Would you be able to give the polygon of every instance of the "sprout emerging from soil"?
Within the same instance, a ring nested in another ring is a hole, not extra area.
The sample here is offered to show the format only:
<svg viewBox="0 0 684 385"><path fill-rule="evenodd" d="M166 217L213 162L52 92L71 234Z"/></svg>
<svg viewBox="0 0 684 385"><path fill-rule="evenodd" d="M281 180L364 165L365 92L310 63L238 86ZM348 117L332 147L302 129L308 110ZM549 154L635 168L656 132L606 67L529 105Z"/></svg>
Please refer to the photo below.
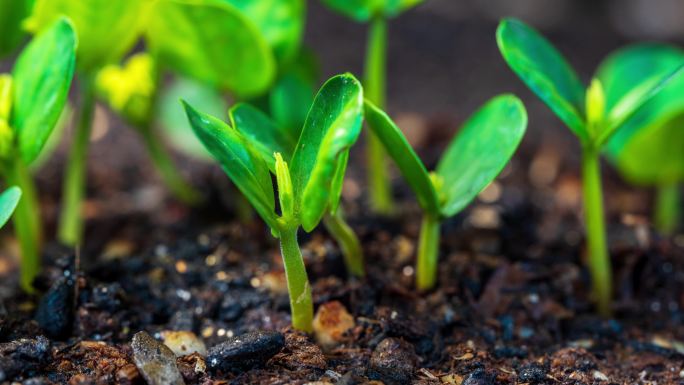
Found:
<svg viewBox="0 0 684 385"><path fill-rule="evenodd" d="M344 0L322 0L322 2L334 10L358 22L364 22L369 24L365 62L364 87L366 98L381 109L385 109L386 77L386 62L388 33L387 28L388 20L423 2L423 0L360 0L356 1ZM382 214L390 214L394 209L389 176L387 172L385 151L379 139L371 132L368 138L367 150L368 172L368 179L371 204L375 211Z"/></svg>
<svg viewBox="0 0 684 385"><path fill-rule="evenodd" d="M465 208L500 172L508 162L517 148L525 132L527 124L527 115L523 104L516 96L505 94L493 98L470 117L452 141L439 162L435 172L429 173L400 130L388 115L367 101L365 107L365 117L368 124L395 162L417 197L424 212L418 248L416 272L416 287L421 290L428 290L434 287L436 281L440 234L440 224L444 219L455 215Z"/></svg>
<svg viewBox="0 0 684 385"><path fill-rule="evenodd" d="M0 173L6 184L19 186L23 194L23 199L19 200L13 220L22 255L21 268L21 284L26 291L32 291L32 282L39 269L39 255L42 242L42 226L36 187L27 167L38 158L55 126L66 103L73 75L75 63L76 37L71 23L63 18L59 18L33 39L20 54L11 73L0 75Z"/></svg>
<svg viewBox="0 0 684 385"><path fill-rule="evenodd" d="M612 136L648 101L660 92L663 87L681 72L681 66L659 76L635 76L630 85L623 84L621 79L608 82L600 71L586 90L575 72L560 53L540 34L519 20L507 19L501 22L497 30L497 40L501 54L511 68L533 92L537 94L580 140L582 147L582 165L584 210L589 266L592 276L594 296L600 313L606 315L610 314L610 303L612 295L612 275L607 246L601 181L600 153Z"/></svg>
<svg viewBox="0 0 684 385"><path fill-rule="evenodd" d="M680 223L681 207L679 186L684 177L684 132L681 128L684 124L684 77L679 76L674 79L624 123L621 129L616 132L605 148L608 158L628 181L637 185L656 186L657 190L654 214L654 222L658 230L664 234L671 234ZM599 77L608 90L619 88L616 92L637 86L647 77L657 78L669 74L684 62L684 51L677 47L661 44L634 44L619 50L608 57L602 64L597 72ZM620 95L607 95L606 99L610 99Z"/></svg>
<svg viewBox="0 0 684 385"><path fill-rule="evenodd" d="M280 240L290 299L293 327L307 331L312 331L313 310L310 286L297 238L298 228L303 227L305 231L312 231L326 215L334 214L338 209L342 184L350 147L355 143L360 132L363 118L363 95L360 83L350 74L334 76L324 84L316 97L298 141L294 147L282 147L286 140L268 142L278 130L266 134L251 127L266 127L261 123L249 119L261 119L264 115L250 114L256 110L245 106L234 108L231 114L231 125L196 110L188 104L184 104L191 126L201 141L271 229L273 235ZM280 208L280 215L276 211L271 173L275 174ZM263 135L256 140L255 135Z"/></svg>

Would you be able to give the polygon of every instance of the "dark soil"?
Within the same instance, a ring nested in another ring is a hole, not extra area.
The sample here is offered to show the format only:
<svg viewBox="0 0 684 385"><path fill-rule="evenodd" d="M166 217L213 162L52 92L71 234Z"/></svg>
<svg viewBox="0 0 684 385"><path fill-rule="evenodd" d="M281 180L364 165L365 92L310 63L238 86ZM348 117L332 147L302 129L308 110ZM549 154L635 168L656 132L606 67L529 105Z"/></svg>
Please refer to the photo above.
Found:
<svg viewBox="0 0 684 385"><path fill-rule="evenodd" d="M522 93L534 120L530 136L503 175L464 212L443 224L439 287L428 293L415 292L413 266L420 213L412 195L400 179L394 180L400 207L394 218L373 217L365 204L362 153L357 149L344 191L346 215L362 240L369 273L365 281L346 278L338 247L322 229L300 236L317 310L327 310L318 320L323 329L311 337L289 328L289 309L278 245L258 219L246 224L235 220L235 191L218 168L184 162L184 170L208 197L202 207L190 209L169 198L152 172L136 136L112 119L102 141L94 144L90 156L87 245L76 251L48 243L44 253L45 269L36 282L37 294L27 295L17 289L16 258L0 254L0 384L164 384L168 383L205 384L406 384L684 384L684 235L662 238L649 225L650 193L627 186L606 166L605 187L612 261L615 269L615 299L613 319L598 318L592 306L589 277L582 260L584 254L578 155L557 121L517 83L499 59L493 40L494 22L459 22L427 12L397 26L398 43L410 65L390 65L390 77L400 78L401 69L415 66L419 74L389 86L405 130L427 163L433 163L462 118L494 93L513 89ZM54 232L63 150L38 176L49 233ZM455 53L422 62L416 59L444 48L441 42L422 35L414 36L422 16L437 30L457 29ZM315 7L311 24L340 39L350 31L362 38L362 30L340 21L329 23L330 16ZM590 68L621 38L603 33L579 59L580 69ZM593 21L575 37L562 27L556 35L562 48L580 49L601 23ZM474 73L454 72L435 76L434 62L446 67L459 62ZM421 96L413 87L426 78L439 92ZM359 49L344 47L337 55L352 57ZM332 45L325 60L334 61L338 45ZM462 97L457 103L440 84ZM454 104L455 117L443 111ZM9 231L3 239L12 242Z"/></svg>

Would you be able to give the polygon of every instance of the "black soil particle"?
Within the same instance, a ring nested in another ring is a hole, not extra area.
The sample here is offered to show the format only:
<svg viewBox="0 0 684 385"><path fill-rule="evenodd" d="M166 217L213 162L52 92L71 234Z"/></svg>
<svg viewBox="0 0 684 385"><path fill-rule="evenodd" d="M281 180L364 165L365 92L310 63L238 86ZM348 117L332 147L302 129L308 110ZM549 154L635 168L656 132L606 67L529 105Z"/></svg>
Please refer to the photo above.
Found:
<svg viewBox="0 0 684 385"><path fill-rule="evenodd" d="M285 339L282 333L270 331L255 331L230 338L224 342L209 349L207 357L207 365L211 370L227 372L235 372L244 371L259 365L262 365L282 349L285 344Z"/></svg>

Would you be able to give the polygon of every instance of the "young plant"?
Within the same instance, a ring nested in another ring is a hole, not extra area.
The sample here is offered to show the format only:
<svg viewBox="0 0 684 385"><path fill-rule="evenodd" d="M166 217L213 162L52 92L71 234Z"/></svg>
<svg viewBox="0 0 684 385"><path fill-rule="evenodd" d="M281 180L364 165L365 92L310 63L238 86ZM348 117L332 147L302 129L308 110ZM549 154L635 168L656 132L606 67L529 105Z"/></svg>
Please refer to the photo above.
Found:
<svg viewBox="0 0 684 385"><path fill-rule="evenodd" d="M596 76L586 90L575 72L559 52L540 34L522 22L514 19L504 19L497 28L497 40L502 56L511 68L535 94L542 99L579 139L582 147L582 165L584 212L587 237L589 262L594 294L599 313L609 315L612 292L612 275L607 246L601 182L600 153L615 132L637 111L677 74L672 72L662 77L642 77L629 87L621 87L620 81L604 83Z"/></svg>
<svg viewBox="0 0 684 385"><path fill-rule="evenodd" d="M624 123L621 129L616 132L604 148L608 158L628 181L637 185L656 186L657 191L653 223L662 234L670 234L677 228L681 219L680 185L684 178L684 134L681 128L684 123L684 77L680 76L674 79ZM637 44L619 50L607 58L597 71L598 77L607 90L612 90L614 94L606 94L606 99L618 98L619 94L639 85L644 77L661 77L670 73L684 62L684 51L676 47L659 44Z"/></svg>
<svg viewBox="0 0 684 385"><path fill-rule="evenodd" d="M400 130L388 115L367 100L365 106L365 118L369 126L382 143L414 192L424 213L420 233L416 266L416 287L421 290L429 290L436 284L440 234L440 224L444 219L458 214L498 175L513 155L525 132L527 124L527 115L523 104L516 96L505 94L491 99L468 119L448 147L439 162L436 171L429 173Z"/></svg>
<svg viewBox="0 0 684 385"><path fill-rule="evenodd" d="M186 103L185 108L191 125L200 140L221 165L228 176L246 197L280 242L290 299L293 326L300 330L311 331L313 314L311 291L297 238L298 227L311 232L328 212L335 211L339 203L343 178L349 149L357 139L361 129L363 113L363 97L361 85L353 76L346 74L333 77L324 84L315 99L301 134L288 163L284 158L288 153L288 147L264 160L262 143L244 135L235 128L243 124L235 113L230 125L198 111ZM275 173L281 214L276 213L274 193L269 165ZM268 147L277 148L282 142L277 142Z"/></svg>
<svg viewBox="0 0 684 385"><path fill-rule="evenodd" d="M0 194L0 229L4 226L10 218L15 209L18 204L21 197L21 189L16 186L12 186Z"/></svg>
<svg viewBox="0 0 684 385"><path fill-rule="evenodd" d="M66 19L60 18L33 39L20 54L11 73L0 75L0 173L7 184L19 186L23 193L23 198L19 203L13 220L22 255L21 268L21 285L26 290L32 290L31 284L39 269L39 256L42 239L42 227L38 199L34 182L27 167L38 157L49 137L66 103L74 71L76 39L72 26Z"/></svg>
<svg viewBox="0 0 684 385"><path fill-rule="evenodd" d="M328 6L338 12L358 22L370 23L369 29L365 62L364 87L366 98L380 108L385 108L386 81L387 31L388 19L396 16L420 3L424 0L321 0ZM395 209L391 193L390 179L387 171L386 158L382 145L378 139L372 133L368 135L367 150L368 175L370 202L375 211L382 214L389 214Z"/></svg>

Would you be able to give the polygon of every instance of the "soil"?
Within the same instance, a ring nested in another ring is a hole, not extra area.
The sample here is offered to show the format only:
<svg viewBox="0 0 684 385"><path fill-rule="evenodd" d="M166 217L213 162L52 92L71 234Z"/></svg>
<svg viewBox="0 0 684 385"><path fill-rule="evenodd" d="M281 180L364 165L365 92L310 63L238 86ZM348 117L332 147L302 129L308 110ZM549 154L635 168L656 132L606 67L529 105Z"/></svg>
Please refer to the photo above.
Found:
<svg viewBox="0 0 684 385"><path fill-rule="evenodd" d="M609 320L597 316L592 306L589 277L585 265L577 147L565 143L560 124L527 93L531 114L554 126L553 135L537 135L525 142L507 169L467 210L443 224L438 287L427 293L415 292L413 264L421 214L410 191L398 177L394 183L399 206L395 217L374 217L366 205L360 150L353 158L344 193L344 208L351 225L361 237L369 274L363 281L346 277L338 247L321 228L300 238L310 280L322 330L310 336L289 328L289 309L278 245L258 218L246 224L235 219L235 191L218 168L183 160L183 170L208 197L201 207L188 208L171 199L156 179L133 132L125 131L116 119L110 119L101 141L93 144L89 175L88 226L85 247L75 251L50 242L44 252L44 270L35 283L37 292L30 295L17 290L16 258L0 255L0 384L162 384L169 383L204 384L464 384L684 384L684 236L662 237L649 226L651 193L628 186L607 166L604 180L615 287L614 314ZM456 126L431 104L420 114L400 112L406 132L428 164L433 164ZM63 148L38 177L49 234L54 232ZM473 109L474 97L459 103L458 117ZM492 22L481 45L494 49ZM410 22L399 28L409 46ZM399 96L396 106L406 111L407 98ZM602 36L609 46L620 39ZM314 19L314 25L323 25L327 19ZM12 244L11 232L2 238Z"/></svg>

